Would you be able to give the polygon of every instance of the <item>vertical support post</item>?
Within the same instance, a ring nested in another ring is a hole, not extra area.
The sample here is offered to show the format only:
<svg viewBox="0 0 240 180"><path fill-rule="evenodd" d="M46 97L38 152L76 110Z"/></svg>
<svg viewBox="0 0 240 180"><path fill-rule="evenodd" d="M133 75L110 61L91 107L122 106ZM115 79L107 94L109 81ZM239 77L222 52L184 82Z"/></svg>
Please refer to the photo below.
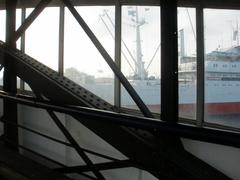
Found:
<svg viewBox="0 0 240 180"><path fill-rule="evenodd" d="M14 39L16 16L16 10L17 0L13 0L9 1L10 0L6 1L6 44L11 48L16 48L16 42ZM4 91L5 91L11 94L15 94L17 89L16 84L16 75L15 75L13 70L12 65L10 62L9 56L5 56L4 62L5 64L4 75L3 80L4 84L3 87ZM15 146L10 144L15 143L13 144L18 144L18 128L5 123L4 126L4 136L6 139L6 145L14 150L18 150L19 149ZM12 123L16 123L17 125L17 104L7 100L3 100L3 111L5 120ZM7 141L11 141L12 143L7 143L9 142Z"/></svg>
<svg viewBox="0 0 240 180"><path fill-rule="evenodd" d="M120 70L121 68L121 5L119 1L118 0L116 1L115 10L115 63ZM120 107L121 105L121 84L119 80L115 74L114 87L114 104L116 107Z"/></svg>
<svg viewBox="0 0 240 180"><path fill-rule="evenodd" d="M57 50L59 50L58 54L59 52L59 57L58 70L60 75L63 75L64 73L64 25L65 13L65 9L64 5L61 5L60 8L59 25L59 49Z"/></svg>
<svg viewBox="0 0 240 180"><path fill-rule="evenodd" d="M165 121L174 122L178 121L178 48L177 25L177 0L161 0L161 119Z"/></svg>
<svg viewBox="0 0 240 180"><path fill-rule="evenodd" d="M204 86L205 88L204 81L205 78L204 74L205 70L204 65L204 17L203 10L202 6L198 6L196 9L196 19L197 29L196 33L197 41L197 125L201 127L204 121Z"/></svg>
<svg viewBox="0 0 240 180"><path fill-rule="evenodd" d="M25 52L25 33L23 33L23 35L21 37L21 47L20 48L23 53ZM21 19L21 23L25 23L24 22L26 18L26 8L22 8ZM24 90L24 81L22 80L20 80L20 89L23 90Z"/></svg>

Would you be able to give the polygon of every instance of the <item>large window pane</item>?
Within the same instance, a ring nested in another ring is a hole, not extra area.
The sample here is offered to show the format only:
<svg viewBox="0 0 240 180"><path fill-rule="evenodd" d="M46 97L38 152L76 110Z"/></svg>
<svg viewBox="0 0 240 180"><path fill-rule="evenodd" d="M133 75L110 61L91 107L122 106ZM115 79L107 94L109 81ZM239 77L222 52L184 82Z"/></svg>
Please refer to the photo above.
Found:
<svg viewBox="0 0 240 180"><path fill-rule="evenodd" d="M0 10L0 39L1 41L5 41L5 35L6 21L6 11L4 10Z"/></svg>
<svg viewBox="0 0 240 180"><path fill-rule="evenodd" d="M95 47L84 31L72 15L69 10L66 9L65 18L65 41L64 64L64 75L102 98L108 102L113 103L113 89L113 73L101 55ZM114 20L115 22L114 13L114 7L109 6L105 7L97 6L87 6L85 7L78 7L76 8L79 13L83 18L95 35L113 59L114 56Z"/></svg>
<svg viewBox="0 0 240 180"><path fill-rule="evenodd" d="M6 11L4 10L0 10L0 40L5 42L5 37L6 21ZM0 73L0 85L3 85L3 73L4 69L2 69Z"/></svg>
<svg viewBox="0 0 240 180"><path fill-rule="evenodd" d="M228 125L236 127L240 127L239 119L240 111L240 65L239 61L240 57L239 36L240 10L231 10L205 9L204 13L205 25L204 23L205 31L205 118L207 122L217 123L219 124Z"/></svg>
<svg viewBox="0 0 240 180"><path fill-rule="evenodd" d="M18 29L21 24L22 10L21 9L17 9L16 12L16 31ZM20 37L16 43L17 50L18 49L20 49L21 43L21 39Z"/></svg>
<svg viewBox="0 0 240 180"><path fill-rule="evenodd" d="M179 71L178 69L179 75L179 117L189 118L192 119L196 119L196 79L197 81L196 74L196 23L195 21L196 17L194 8L178 8L178 37L179 37L178 41L179 61L178 66L179 64Z"/></svg>
<svg viewBox="0 0 240 180"><path fill-rule="evenodd" d="M31 25L27 30L26 32L26 36L25 51L26 53L39 61L44 64L55 70L59 69L58 68L58 54L59 22L59 8L55 8L50 7L52 8L45 8L44 10ZM31 13L33 9L27 9L27 16Z"/></svg>
<svg viewBox="0 0 240 180"><path fill-rule="evenodd" d="M22 10L21 9L17 9L16 12L16 31L18 29L21 24ZM17 49L20 49L21 47L21 38L19 38L16 44ZM17 77L17 87L19 90L20 86L20 79L21 78Z"/></svg>
<svg viewBox="0 0 240 180"><path fill-rule="evenodd" d="M122 9L122 68L121 66L122 71L138 94L151 111L160 113L160 7L146 6L123 6ZM121 102L123 107L133 108L137 108L135 104L128 94L124 88L122 88Z"/></svg>

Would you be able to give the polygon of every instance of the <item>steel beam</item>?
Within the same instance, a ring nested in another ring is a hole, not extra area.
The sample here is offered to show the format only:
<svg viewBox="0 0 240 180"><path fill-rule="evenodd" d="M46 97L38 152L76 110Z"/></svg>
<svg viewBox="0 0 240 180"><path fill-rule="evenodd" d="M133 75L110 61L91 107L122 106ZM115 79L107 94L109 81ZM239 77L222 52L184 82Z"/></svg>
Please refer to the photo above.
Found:
<svg viewBox="0 0 240 180"><path fill-rule="evenodd" d="M121 19L122 21L121 15L122 11L121 10L121 5L118 0L117 2L116 0L115 11L115 46L115 61L116 65L120 70L121 68ZM122 106L121 105L121 84L119 80L115 74L114 85L114 105L118 107Z"/></svg>
<svg viewBox="0 0 240 180"><path fill-rule="evenodd" d="M6 1L6 43L8 47L12 48L16 48L16 42L14 39L15 26L16 18L16 10L17 0L13 0L9 1ZM5 91L11 94L15 94L17 90L16 83L16 76L14 73L13 67L8 56L4 56L4 64L5 70L4 68L3 87L4 91ZM17 104L13 102L7 101L9 100L4 100L3 103L3 110L4 118L8 121L13 123L17 123ZM14 143L18 144L18 130L16 127L12 127L6 124L4 124L4 137L9 140L13 141ZM18 151L18 148L15 147L10 145L6 140L6 145L13 149L13 150Z"/></svg>
<svg viewBox="0 0 240 180"><path fill-rule="evenodd" d="M25 37L25 33L23 33L21 37L21 45L20 49L24 54L25 52L25 42L26 38ZM26 8L22 8L21 19L21 23L25 23L24 22L26 18ZM24 82L21 78L20 81L20 89L23 90L24 90L25 83Z"/></svg>
<svg viewBox="0 0 240 180"><path fill-rule="evenodd" d="M12 123L5 120L4 121L4 117L0 119L0 123L1 122L8 124L12 126L17 127L32 133L35 134L39 135L40 136L53 141L64 145L69 147L73 147L72 146L70 143L66 142L63 141L53 137L49 136L37 131L32 129L19 124Z"/></svg>
<svg viewBox="0 0 240 180"><path fill-rule="evenodd" d="M202 126L204 121L204 112L205 102L204 104L205 98L205 92L204 94L205 88L205 80L204 53L204 17L203 10L202 6L198 6L196 9L196 18L197 30L196 34L197 40L197 124L198 126Z"/></svg>
<svg viewBox="0 0 240 180"><path fill-rule="evenodd" d="M30 132L34 134L36 134L40 136L53 141L64 145L69 147L73 147L70 143L66 142L63 141L58 139L42 133L27 127L19 124L15 124L7 121L3 119L5 118L3 117L1 117L0 120L0 122L6 123L12 126L15 126L22 129ZM82 148L81 149L81 150L87 153L97 156L113 161L118 161L120 160L106 155L95 152L88 149Z"/></svg>
<svg viewBox="0 0 240 180"><path fill-rule="evenodd" d="M27 18L24 22L18 29L15 34L14 40L17 41L23 34L27 29L33 22L44 9L51 1L52 0L41 0L37 5L36 7Z"/></svg>
<svg viewBox="0 0 240 180"><path fill-rule="evenodd" d="M99 180L105 180L105 179L101 173L95 168L92 162L88 157L86 154L68 131L58 118L53 111L47 110L48 113L54 122L61 131L65 136L69 142L70 142L76 151L88 166L92 168L92 171L96 176Z"/></svg>
<svg viewBox="0 0 240 180"><path fill-rule="evenodd" d="M165 121L178 122L178 48L177 25L177 0L161 0L161 119Z"/></svg>
<svg viewBox="0 0 240 180"><path fill-rule="evenodd" d="M59 62L58 65L58 70L59 74L63 75L64 73L64 29L65 13L65 8L62 4L59 9L60 13L59 20L59 39L58 58Z"/></svg>
<svg viewBox="0 0 240 180"><path fill-rule="evenodd" d="M37 108L46 109L58 112L81 117L90 121L98 121L100 118L102 123L117 124L123 126L137 128L155 132L158 131L164 134L169 134L195 140L206 142L219 144L236 147L240 148L240 133L235 132L231 131L225 131L214 128L200 127L193 126L193 125L177 123L172 123L166 122L156 119L142 117L138 117L126 114L117 113L99 110L82 107L67 106L54 104L50 102L44 101L39 101L39 99L22 96L15 96L0 92L0 98L9 100L16 103L25 105Z"/></svg>
<svg viewBox="0 0 240 180"><path fill-rule="evenodd" d="M219 1L215 0L201 0L201 1L204 6L204 8L211 8L232 9L238 9L240 8L240 4L239 0L223 0ZM72 0L74 6L114 6L116 1L117 0L90 0L92 1L86 0ZM127 6L135 5L148 6L159 6L160 4L160 0L119 0L122 5ZM27 0L29 1L23 0L19 0L17 8L23 8L23 7L27 8L31 8L35 7L38 2L35 0ZM178 6L183 7L195 7L199 4L200 0L178 0ZM49 7L57 7L61 6L61 2L58 0L53 0L51 1L53 2L49 3ZM1 0L3 1L0 1L0 10L5 9L5 3L4 5L5 0Z"/></svg>
<svg viewBox="0 0 240 180"><path fill-rule="evenodd" d="M152 113L150 111L146 105L144 103L137 93L126 78L121 71L117 65L116 65L111 57L104 48L91 30L83 19L79 14L72 4L69 0L62 0L68 8L79 24L88 36L98 50L105 60L114 73L132 98L143 114L147 117L153 117Z"/></svg>
<svg viewBox="0 0 240 180"><path fill-rule="evenodd" d="M38 90L47 97L51 97L51 101L61 101L61 103L68 104L82 105L84 106L91 107L108 110L117 110L112 105L76 83L61 75L57 72L51 69L45 65L21 52L21 51L14 49L9 49L4 43L0 41L0 52L7 52L0 55L6 54L10 59L13 63L17 76L18 76L26 82L34 89ZM4 59L0 58L0 64L3 64L3 60ZM52 99L55 95L55 100ZM42 88L44 84L45 88ZM38 81L35 80L38 79Z"/></svg>
<svg viewBox="0 0 240 180"><path fill-rule="evenodd" d="M179 138L177 132L167 133L163 131L169 127L154 128L154 123L151 127L140 128L137 123L135 128L128 128L135 126L127 125L125 126L114 121L114 117L109 114L102 114L102 117L97 110L90 112L89 108L85 108L83 114L71 114L74 118L121 152L135 163L147 169L151 169L153 172L157 171L158 173L153 176L175 179L181 177L184 179L188 179L193 176L195 180L208 179L229 179L218 171L192 155L186 152L183 148L179 147L176 143ZM89 100L94 100L94 94L91 94L78 85L48 68L44 65L16 50L7 48L0 42L0 53L9 55L15 63L14 64L15 70L19 77L30 83L32 88L42 94L53 102L58 103L63 107L66 104L91 107L96 107L105 111L108 106L107 102L102 102L101 98L96 99L96 106ZM131 124L132 120L130 121L124 117L117 120L127 124ZM207 173L203 174L199 172L199 168ZM169 136L172 135L177 136L175 140ZM171 123L163 124L172 127ZM121 117L121 114L116 114L117 117ZM189 133L189 130L186 130L185 134ZM104 122L108 123L103 127ZM46 87L48 88L42 88L42 86ZM109 110L113 110L110 107Z"/></svg>

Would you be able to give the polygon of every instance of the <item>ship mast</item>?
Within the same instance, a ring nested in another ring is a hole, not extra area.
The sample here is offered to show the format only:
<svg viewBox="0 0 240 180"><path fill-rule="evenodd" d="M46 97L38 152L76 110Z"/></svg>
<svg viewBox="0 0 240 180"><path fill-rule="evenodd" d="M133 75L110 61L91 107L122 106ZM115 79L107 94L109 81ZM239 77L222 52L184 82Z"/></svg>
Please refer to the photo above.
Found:
<svg viewBox="0 0 240 180"><path fill-rule="evenodd" d="M135 67L132 67L131 64L126 55L122 50L122 53L123 55L129 65L134 72L134 74L133 78L136 79L142 80L147 79L148 75L147 70L152 62L156 54L159 49L160 45L157 48L147 68L144 67L143 56L142 52L141 37L141 31L140 27L147 23L146 22L144 18L141 20L139 20L139 17L138 8L137 6L134 10L133 7L128 7L128 15L131 16L131 22L133 22L133 25L130 25L135 28L136 34L136 56L134 57L130 51L126 44L123 40L121 40L129 55L134 62ZM113 22L108 14L106 10L104 10L104 14L99 16L102 21L113 39L114 39L114 35L113 34L109 28L107 24L103 18L103 17L105 14L107 18L112 26L115 27L114 23Z"/></svg>
<svg viewBox="0 0 240 180"><path fill-rule="evenodd" d="M144 19L140 21L139 20L138 7L136 7L135 13L136 21L135 19L136 36L136 53L135 70L136 74L135 75L138 79L142 80L146 79L147 74L146 70L144 66L144 63L142 59L143 55L142 54L141 40L141 36L140 27L146 23Z"/></svg>
<svg viewBox="0 0 240 180"><path fill-rule="evenodd" d="M239 46L239 33L238 35L239 31L239 25L237 20L237 31L236 29L237 33L236 32L237 36L236 39L237 41L237 46Z"/></svg>
<svg viewBox="0 0 240 180"><path fill-rule="evenodd" d="M239 46L240 45L239 38L239 24L237 19L236 21L236 25L237 26L233 27L233 31L232 40L236 42L236 46Z"/></svg>

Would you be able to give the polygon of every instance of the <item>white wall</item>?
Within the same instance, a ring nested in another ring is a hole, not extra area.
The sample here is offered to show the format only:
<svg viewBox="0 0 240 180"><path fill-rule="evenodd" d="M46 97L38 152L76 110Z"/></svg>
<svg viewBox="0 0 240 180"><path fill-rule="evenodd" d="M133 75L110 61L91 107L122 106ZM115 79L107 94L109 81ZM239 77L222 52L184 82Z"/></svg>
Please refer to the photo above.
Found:
<svg viewBox="0 0 240 180"><path fill-rule="evenodd" d="M182 139L185 149L194 155L206 162L210 165L214 167L231 178L235 180L240 180L240 173L239 169L240 165L240 149L226 146L209 143L197 141L190 140L186 139Z"/></svg>
<svg viewBox="0 0 240 180"><path fill-rule="evenodd" d="M240 165L240 149L219 145L184 139L182 139L185 149L191 153L227 175L235 180L240 180L240 173L239 169ZM45 155L68 165L79 165L84 164L83 160L79 156L72 148L66 147L63 146L28 132L20 131L20 143L32 149ZM75 120L70 116L62 114L57 114L65 126L70 130L72 135L81 147L120 159L124 159L127 158L103 140ZM66 139L53 122L45 110L37 109L24 106L19 106L19 121L21 124L62 140L66 142ZM153 176L146 172L133 168L124 168L120 169L101 171L108 180L157 180ZM88 154L91 160L96 163L105 162L108 160ZM2 113L2 101L0 101L0 116ZM77 179L84 179L77 175L71 175ZM23 151L23 153L30 156L30 154ZM0 125L0 134L2 131Z"/></svg>
<svg viewBox="0 0 240 180"><path fill-rule="evenodd" d="M85 165L81 158L73 148L63 146L46 139L25 131L20 130L20 141L22 145L26 146L51 158L65 164L69 166L80 165ZM126 157L92 132L78 122L70 116L58 113L57 115L68 130L70 130L71 134L81 147L119 159L126 159ZM58 129L45 110L33 108L25 106L19 106L19 122L25 126L30 127L35 130L37 130L53 137L66 141L63 135ZM106 179L111 180L142 180L146 179L151 180L157 180L152 175L147 172L134 168L124 168L120 169L101 171ZM108 162L109 160L92 155L88 154L89 158L95 163ZM75 177L77 179L84 179L78 175L71 175L71 177ZM31 155L25 151L23 151L24 155Z"/></svg>

